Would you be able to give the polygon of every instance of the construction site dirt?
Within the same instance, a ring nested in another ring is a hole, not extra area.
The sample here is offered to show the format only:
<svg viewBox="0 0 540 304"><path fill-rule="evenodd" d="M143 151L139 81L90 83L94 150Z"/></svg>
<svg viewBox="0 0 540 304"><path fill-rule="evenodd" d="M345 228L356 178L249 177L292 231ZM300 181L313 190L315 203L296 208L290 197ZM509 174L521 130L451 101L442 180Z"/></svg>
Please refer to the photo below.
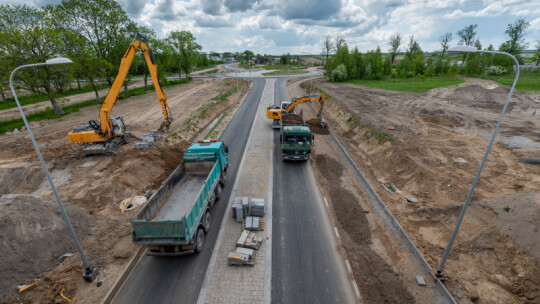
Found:
<svg viewBox="0 0 540 304"><path fill-rule="evenodd" d="M292 114L288 114L290 115L283 115L281 118L281 122L284 124L294 124L294 125L298 124L302 124L303 122L302 118L300 116Z"/></svg>
<svg viewBox="0 0 540 304"><path fill-rule="evenodd" d="M396 92L347 84L327 82L321 79L314 80L314 85L328 96L323 115L328 125L434 270L440 261L479 165L509 89L490 81L464 78L465 84L434 89L425 93ZM451 253L443 271L446 286L459 303L538 303L540 299L540 243L540 194L538 190L540 167L534 164L518 163L517 158L540 158L539 130L540 100L538 94L515 91L495 145L489 157ZM360 189L351 182L340 165L344 163L329 146L329 138L320 136L312 152L319 179L339 220L338 227L357 282L366 303L399 302L411 295L416 303L429 303L408 274L396 246L389 238L386 229L369 209ZM288 85L290 96L302 96L310 80L291 80ZM394 296L385 287L376 293L377 281L397 287ZM301 105L305 113L313 113L308 105ZM375 258L365 251L375 251ZM389 277L397 281L388 284Z"/></svg>
<svg viewBox="0 0 540 304"><path fill-rule="evenodd" d="M23 130L6 135L1 135L2 151L0 158L0 194L5 196L0 199L0 230L0 293L1 303L64 303L60 293L71 299L77 297L77 303L95 303L100 301L110 289L138 248L132 244L129 217L140 209L136 207L123 213L118 206L121 201L134 196L144 196L147 190L156 189L179 164L184 151L203 128L219 117L219 121L207 136L218 138L239 106L235 92L236 80L202 79L193 79L190 83L164 88L174 119L171 129L149 148L142 150L135 150L133 143L121 146L117 156L92 156L79 159L75 157L78 146L70 144L66 134L73 128L98 116L99 105L87 107L58 119L32 123L32 130L80 240L91 266L99 268L100 277L91 285L82 280L82 263L27 133ZM140 136L159 126L163 117L154 91L121 101L116 106L113 114L122 115L129 131L135 135ZM37 283L35 288L21 293L17 293L17 286ZM242 96L249 90L250 82L240 81L240 92ZM61 258L66 252L74 255Z"/></svg>

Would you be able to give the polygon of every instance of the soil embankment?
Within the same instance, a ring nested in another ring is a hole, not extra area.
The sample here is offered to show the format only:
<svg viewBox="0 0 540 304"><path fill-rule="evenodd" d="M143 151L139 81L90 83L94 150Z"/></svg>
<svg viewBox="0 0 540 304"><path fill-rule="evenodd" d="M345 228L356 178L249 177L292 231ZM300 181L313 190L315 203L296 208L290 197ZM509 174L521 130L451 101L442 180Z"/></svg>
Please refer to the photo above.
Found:
<svg viewBox="0 0 540 304"><path fill-rule="evenodd" d="M489 81L467 78L465 84L435 89L423 94L390 91L347 84L313 81L316 86L332 97L326 102L324 116L328 124L432 267L437 267L483 155L509 89ZM517 162L518 157L538 158L540 154L540 121L540 104L528 93L515 92L513 96L495 145L491 152L470 206L444 270L447 286L460 303L511 303L515 300L525 303L540 302L539 249L540 196L538 190L540 168L536 165ZM417 203L408 202L406 198L416 198ZM348 255L356 255L355 251L348 250Z"/></svg>
<svg viewBox="0 0 540 304"><path fill-rule="evenodd" d="M21 131L1 136L2 150L0 157L0 195L9 194L7 198L0 198L0 302L10 302L18 296L23 303L48 303L63 302L59 294L62 289L68 298L77 297L77 301L99 302L122 272L124 267L138 248L132 244L129 217L139 211L138 207L122 213L118 203L127 198L144 195L148 189L157 189L180 162L183 153L199 132L219 116L231 118L239 106L236 102L236 94L228 94L236 85L236 81L212 79L195 79L189 83L164 89L174 120L169 131L148 149L135 150L132 143L120 147L117 156L91 156L79 159L75 157L78 146L70 144L67 135L69 130L99 116L99 105L85 108L56 120L34 122L33 132L88 259L92 266L99 268L100 278L92 284L85 283L82 278L83 268L77 251L27 134ZM120 101L115 107L113 114L123 116L128 131L139 137L158 127L163 118L161 109L154 92ZM18 295L16 291L18 285L36 283L37 287ZM229 120L225 120L212 132L215 137L219 136ZM241 95L249 91L249 82L242 82ZM58 258L66 253L74 254L59 263Z"/></svg>

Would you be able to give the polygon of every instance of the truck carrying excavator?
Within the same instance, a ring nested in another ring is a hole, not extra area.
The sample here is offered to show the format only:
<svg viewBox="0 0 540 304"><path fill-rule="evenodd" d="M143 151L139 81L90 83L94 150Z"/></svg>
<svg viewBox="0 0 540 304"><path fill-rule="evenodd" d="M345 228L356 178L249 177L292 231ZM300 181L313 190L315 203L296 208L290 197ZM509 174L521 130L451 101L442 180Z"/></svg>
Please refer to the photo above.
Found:
<svg viewBox="0 0 540 304"><path fill-rule="evenodd" d="M293 98L290 102L286 101L281 102L280 106L275 106L271 105L267 107L267 118L272 119L272 127L277 129L281 128L280 120L282 114L293 114L295 108L298 104L303 103L314 101L318 101L317 109L316 111L317 117L321 123L321 127L326 127L326 123L322 117L322 113L325 100L325 94L319 94L317 95L310 95L297 98Z"/></svg>
<svg viewBox="0 0 540 304"><path fill-rule="evenodd" d="M119 145L130 143L130 134L126 132L125 124L121 116L111 116L111 112L117 101L120 92L138 49L140 47L148 67L162 110L164 116L164 120L160 125L159 130L167 130L173 120L170 109L167 103L167 98L162 90L158 80L157 66L154 59L151 48L147 46L147 40L142 34L137 34L137 38L132 42L121 60L119 71L100 109L100 119L99 123L94 120L90 120L88 124L84 125L69 132L68 136L71 143L78 143L83 145L82 150L83 155L103 154L106 155L117 155Z"/></svg>

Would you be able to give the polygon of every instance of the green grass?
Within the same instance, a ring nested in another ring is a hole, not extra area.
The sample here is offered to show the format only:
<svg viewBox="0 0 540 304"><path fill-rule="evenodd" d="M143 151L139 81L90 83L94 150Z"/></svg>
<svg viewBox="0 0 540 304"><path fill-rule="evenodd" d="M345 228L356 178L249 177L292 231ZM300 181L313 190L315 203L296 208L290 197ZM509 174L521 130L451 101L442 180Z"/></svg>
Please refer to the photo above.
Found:
<svg viewBox="0 0 540 304"><path fill-rule="evenodd" d="M420 78L402 79L371 80L351 80L346 82L353 84L384 89L388 90L399 91L415 92L422 93L426 92L434 88L447 86L459 84L465 82L459 78L453 77L433 77L424 79Z"/></svg>
<svg viewBox="0 0 540 304"><path fill-rule="evenodd" d="M101 105L96 103L95 99L63 107L65 115L56 115L52 109L48 108L46 110L42 111L26 116L28 121L38 121L52 119L57 119L63 116L77 111L82 108L91 106L95 106L97 111ZM18 118L0 122L0 134L5 132L10 131L16 128L21 128L24 124L22 118Z"/></svg>
<svg viewBox="0 0 540 304"><path fill-rule="evenodd" d="M286 68L284 69L283 69L271 72L263 73L262 74L262 75L267 76L286 75L305 74L309 73L309 71L308 70L296 69L290 69L288 72Z"/></svg>
<svg viewBox="0 0 540 304"><path fill-rule="evenodd" d="M212 74L217 73L218 69L214 69L210 70L206 72L202 73L205 74Z"/></svg>
<svg viewBox="0 0 540 304"><path fill-rule="evenodd" d="M518 80L516 87L516 90L524 91L531 90L540 90L540 69L533 72L529 71L521 71ZM515 72L507 75L493 76L480 76L480 78L494 81L502 85L511 86L515 78Z"/></svg>
<svg viewBox="0 0 540 304"><path fill-rule="evenodd" d="M47 101L50 99L47 95L38 95L32 94L30 95L24 95L18 96L19 102L23 105L33 104L38 102ZM90 86L85 86L80 89L74 88L67 90L62 93L55 93L54 97L59 98L79 94L93 91L93 88ZM4 104L0 104L0 110L12 108L17 107L17 106L13 97L7 99L8 103ZM109 87L108 84L101 84L96 86L97 90L103 89Z"/></svg>
<svg viewBox="0 0 540 304"><path fill-rule="evenodd" d="M46 110L31 114L26 116L28 121L38 121L50 119L58 119L65 115L75 112L84 107L95 106L98 111L102 104L97 104L96 99L91 99L91 100L62 107L64 114L62 115L55 115L52 109L48 108ZM25 125L22 118L7 120L0 122L0 134L1 134L23 126ZM123 91L119 95L120 100L135 96L144 94L150 91L154 91L154 86L150 85L148 90L142 87L131 89L127 95ZM176 80L169 81L166 85L162 85L162 87L167 87L190 82L191 78Z"/></svg>

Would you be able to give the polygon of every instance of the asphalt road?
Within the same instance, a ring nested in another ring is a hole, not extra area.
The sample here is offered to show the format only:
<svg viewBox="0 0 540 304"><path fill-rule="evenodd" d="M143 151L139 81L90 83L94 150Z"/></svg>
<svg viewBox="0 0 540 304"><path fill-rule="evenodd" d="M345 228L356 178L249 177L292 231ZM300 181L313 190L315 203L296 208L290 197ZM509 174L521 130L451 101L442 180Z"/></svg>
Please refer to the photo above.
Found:
<svg viewBox="0 0 540 304"><path fill-rule="evenodd" d="M342 258L339 253L330 221L327 214L309 162L294 163L281 161L279 136L274 136L274 159L272 261L272 303L352 303L357 302ZM230 174L220 202L212 210L213 221L211 230L206 239L205 249L198 255L187 255L179 257L166 257L144 256L137 265L114 299L113 303L196 303L209 263L218 233L241 159L265 83L265 78L252 78L254 85L243 104L221 137L229 146ZM276 104L283 100L289 100L285 84L288 77L279 77L275 84L274 100Z"/></svg>
<svg viewBox="0 0 540 304"><path fill-rule="evenodd" d="M228 182L219 203L212 208L212 228L205 240L205 247L200 254L187 255L179 257L166 257L144 256L137 265L114 299L113 303L196 303L208 266L230 195L233 185L255 115L265 83L265 78L253 79L254 85L244 102L224 132L221 138L229 147L229 174L227 178Z"/></svg>
<svg viewBox="0 0 540 304"><path fill-rule="evenodd" d="M352 285L348 277L344 262L339 252L331 223L323 204L323 200L317 186L311 166L309 162L281 162L281 155L279 137L275 133L274 140L274 162L272 237L272 303L353 303L357 302ZM274 96L276 105L285 100L290 100L285 85L287 78L280 78L276 81ZM318 143L315 138L314 144Z"/></svg>

